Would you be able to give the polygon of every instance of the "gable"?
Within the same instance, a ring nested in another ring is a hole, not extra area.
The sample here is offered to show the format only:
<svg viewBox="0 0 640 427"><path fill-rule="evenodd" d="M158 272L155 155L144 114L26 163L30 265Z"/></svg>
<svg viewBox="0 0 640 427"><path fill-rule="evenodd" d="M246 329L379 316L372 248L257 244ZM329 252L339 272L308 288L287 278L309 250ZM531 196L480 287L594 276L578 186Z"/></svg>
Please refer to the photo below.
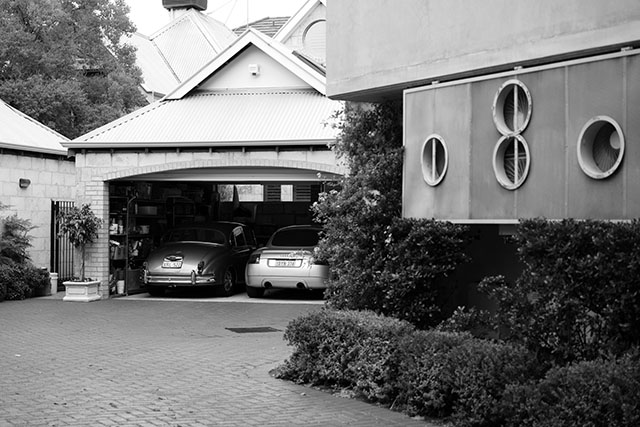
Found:
<svg viewBox="0 0 640 427"><path fill-rule="evenodd" d="M230 62L206 79L199 85L198 89L210 91L232 89L259 88L310 88L310 85L298 77L280 63L254 45L249 45Z"/></svg>

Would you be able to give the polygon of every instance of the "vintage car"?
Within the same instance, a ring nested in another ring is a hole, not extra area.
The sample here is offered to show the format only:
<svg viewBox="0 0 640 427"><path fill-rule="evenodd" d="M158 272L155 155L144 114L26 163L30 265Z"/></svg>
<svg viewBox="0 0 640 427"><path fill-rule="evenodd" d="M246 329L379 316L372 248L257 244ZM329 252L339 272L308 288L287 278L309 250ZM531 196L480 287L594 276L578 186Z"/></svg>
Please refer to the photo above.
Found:
<svg viewBox="0 0 640 427"><path fill-rule="evenodd" d="M229 222L213 222L215 223L182 225L165 233L158 248L152 251L147 258L144 265L143 280L149 293L153 296L162 295L166 289L180 288L215 287L222 296L229 296L234 293L237 283L244 281L246 264L251 252L257 248L253 231L241 223Z"/></svg>
<svg viewBox="0 0 640 427"><path fill-rule="evenodd" d="M249 258L246 270L246 291L250 298L262 297L267 288L323 290L327 287L326 282L329 276L329 266L314 259L314 251L319 239L320 227L311 225L295 225L281 228L272 235L265 246L254 251Z"/></svg>

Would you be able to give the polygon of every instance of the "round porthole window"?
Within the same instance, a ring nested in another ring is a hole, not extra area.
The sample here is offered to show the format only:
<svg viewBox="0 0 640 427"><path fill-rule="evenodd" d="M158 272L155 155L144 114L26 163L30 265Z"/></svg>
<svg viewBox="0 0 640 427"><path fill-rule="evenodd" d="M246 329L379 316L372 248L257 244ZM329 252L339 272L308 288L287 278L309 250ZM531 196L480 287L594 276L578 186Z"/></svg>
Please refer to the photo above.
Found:
<svg viewBox="0 0 640 427"><path fill-rule="evenodd" d="M441 136L435 134L428 137L423 144L421 161L422 165L422 171L425 182L431 186L437 186L442 180L446 172L448 164L448 152L445 143Z"/></svg>
<svg viewBox="0 0 640 427"><path fill-rule="evenodd" d="M500 185L509 190L514 190L521 186L527 178L530 166L530 154L528 146L524 138L518 134L511 136L504 136L499 140L494 149L493 158L493 166L495 175Z"/></svg>
<svg viewBox="0 0 640 427"><path fill-rule="evenodd" d="M532 112L532 100L531 95L528 89L523 83L518 80L513 79L506 82L502 85L496 94L493 106L493 118L497 129L503 135L509 135L522 132L527 126L530 120Z"/></svg>
<svg viewBox="0 0 640 427"><path fill-rule="evenodd" d="M625 146L625 140L622 130L615 120L606 116L597 116L588 121L583 128L578 139L578 158L580 166L584 173L590 177L596 179L603 179L608 177L616 171L622 162Z"/></svg>

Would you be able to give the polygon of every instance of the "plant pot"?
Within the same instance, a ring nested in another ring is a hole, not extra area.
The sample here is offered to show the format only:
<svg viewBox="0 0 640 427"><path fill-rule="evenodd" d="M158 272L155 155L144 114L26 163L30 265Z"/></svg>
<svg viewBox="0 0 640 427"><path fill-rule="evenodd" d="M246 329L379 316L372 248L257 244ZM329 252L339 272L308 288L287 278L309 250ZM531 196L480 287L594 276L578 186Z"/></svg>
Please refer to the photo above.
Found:
<svg viewBox="0 0 640 427"><path fill-rule="evenodd" d="M88 302L99 300L102 299L98 291L99 289L100 281L66 281L62 283L65 287L65 296L63 297L63 301Z"/></svg>

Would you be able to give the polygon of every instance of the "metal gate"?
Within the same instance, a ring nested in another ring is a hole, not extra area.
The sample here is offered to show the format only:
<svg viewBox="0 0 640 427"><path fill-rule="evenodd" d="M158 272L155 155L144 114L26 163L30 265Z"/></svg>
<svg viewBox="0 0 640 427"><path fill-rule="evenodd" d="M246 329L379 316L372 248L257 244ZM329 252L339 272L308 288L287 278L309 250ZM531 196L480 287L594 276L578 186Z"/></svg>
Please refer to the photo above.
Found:
<svg viewBox="0 0 640 427"><path fill-rule="evenodd" d="M58 201L52 200L51 213L51 244L50 271L58 273L58 284L73 278L74 249L67 235L58 236L59 227L58 219L60 212L67 211L74 206L74 201Z"/></svg>

